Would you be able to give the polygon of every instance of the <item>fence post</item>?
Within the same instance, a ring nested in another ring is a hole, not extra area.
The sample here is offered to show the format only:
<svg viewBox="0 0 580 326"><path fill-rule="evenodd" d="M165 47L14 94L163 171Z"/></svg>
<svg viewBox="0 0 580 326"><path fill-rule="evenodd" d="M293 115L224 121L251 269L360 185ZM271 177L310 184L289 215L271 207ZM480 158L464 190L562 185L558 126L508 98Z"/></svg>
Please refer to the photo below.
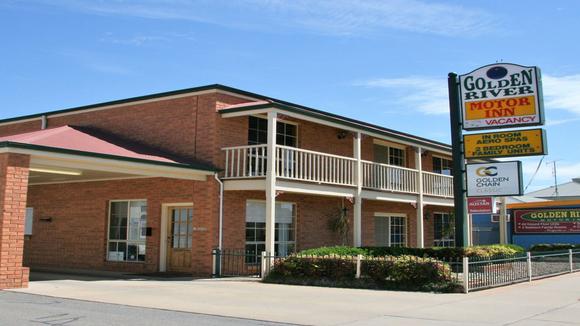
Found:
<svg viewBox="0 0 580 326"><path fill-rule="evenodd" d="M356 274L355 278L359 279L361 276L361 266L362 256L363 255L359 254L356 259Z"/></svg>
<svg viewBox="0 0 580 326"><path fill-rule="evenodd" d="M213 249L212 252L212 258L213 262L212 267L212 277L217 277L221 276L221 254L219 249Z"/></svg>
<svg viewBox="0 0 580 326"><path fill-rule="evenodd" d="M528 251L527 254L527 263L528 277L528 281L531 282L533 277L532 272L532 265L531 256L531 252Z"/></svg>
<svg viewBox="0 0 580 326"><path fill-rule="evenodd" d="M469 257L463 257L463 279L464 289L464 293L469 293Z"/></svg>
<svg viewBox="0 0 580 326"><path fill-rule="evenodd" d="M571 249L569 249L569 258L570 272L572 273L574 271L573 258L573 250Z"/></svg>
<svg viewBox="0 0 580 326"><path fill-rule="evenodd" d="M262 251L261 254L261 270L260 274L262 279L263 279L267 276L268 270L269 262L266 261L269 257L268 253L266 251Z"/></svg>

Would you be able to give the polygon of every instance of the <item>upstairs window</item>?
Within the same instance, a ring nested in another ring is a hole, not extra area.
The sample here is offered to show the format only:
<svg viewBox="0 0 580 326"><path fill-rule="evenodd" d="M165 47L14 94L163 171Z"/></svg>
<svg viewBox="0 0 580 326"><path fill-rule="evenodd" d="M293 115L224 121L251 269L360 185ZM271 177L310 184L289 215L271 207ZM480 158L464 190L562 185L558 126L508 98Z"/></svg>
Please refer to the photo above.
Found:
<svg viewBox="0 0 580 326"><path fill-rule="evenodd" d="M249 116L248 140L248 144L252 145L267 144L267 119L254 116ZM276 127L277 131L276 140L276 144L285 146L296 147L297 145L297 126L293 124L278 121Z"/></svg>
<svg viewBox="0 0 580 326"><path fill-rule="evenodd" d="M403 167L407 166L406 165L406 152L403 147L383 145L381 144L374 144L374 152L375 162L391 165Z"/></svg>
<svg viewBox="0 0 580 326"><path fill-rule="evenodd" d="M447 159L435 156L433 158L433 172L436 173L447 175L452 175L452 160Z"/></svg>

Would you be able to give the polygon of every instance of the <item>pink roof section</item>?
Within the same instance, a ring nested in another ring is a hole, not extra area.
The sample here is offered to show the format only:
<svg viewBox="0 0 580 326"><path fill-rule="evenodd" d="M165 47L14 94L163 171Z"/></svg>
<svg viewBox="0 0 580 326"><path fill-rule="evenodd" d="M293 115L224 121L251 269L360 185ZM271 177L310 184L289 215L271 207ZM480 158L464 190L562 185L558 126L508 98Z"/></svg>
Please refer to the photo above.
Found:
<svg viewBox="0 0 580 326"><path fill-rule="evenodd" d="M226 109L241 108L249 106L252 106L266 104L270 104L273 102L271 101L267 101L262 100L258 101L254 101L246 102L238 104L230 105L224 107L219 109Z"/></svg>
<svg viewBox="0 0 580 326"><path fill-rule="evenodd" d="M152 150L137 146L121 146L103 138L99 138L81 130L84 128L78 128L67 126L54 128L2 137L0 137L0 142L10 142L71 150L124 157L158 162L183 164L179 162L159 155Z"/></svg>

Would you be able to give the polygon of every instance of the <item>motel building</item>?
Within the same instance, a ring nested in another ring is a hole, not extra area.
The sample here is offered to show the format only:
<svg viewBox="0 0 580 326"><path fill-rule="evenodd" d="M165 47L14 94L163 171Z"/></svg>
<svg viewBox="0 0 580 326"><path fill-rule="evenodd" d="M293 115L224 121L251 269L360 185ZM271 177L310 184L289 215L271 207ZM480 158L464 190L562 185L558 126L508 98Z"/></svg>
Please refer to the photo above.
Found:
<svg viewBox="0 0 580 326"><path fill-rule="evenodd" d="M30 269L40 269L145 273L170 272L209 277L212 273L212 249L239 250L258 255L263 251L282 256L308 248L344 244L359 246L400 246L421 247L454 245L452 233L444 231L452 228L453 185L450 175L451 149L449 145L315 109L220 85L205 86L8 119L0 121L0 288L27 287ZM328 226L342 213L351 223L346 238ZM245 264L256 264L249 258Z"/></svg>

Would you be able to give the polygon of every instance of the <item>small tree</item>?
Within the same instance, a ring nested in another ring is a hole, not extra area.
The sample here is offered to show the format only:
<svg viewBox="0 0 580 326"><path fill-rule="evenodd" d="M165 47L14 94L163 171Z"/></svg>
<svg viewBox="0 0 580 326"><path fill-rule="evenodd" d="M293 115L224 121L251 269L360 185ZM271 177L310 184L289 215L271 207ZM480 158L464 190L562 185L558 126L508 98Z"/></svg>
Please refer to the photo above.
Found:
<svg viewBox="0 0 580 326"><path fill-rule="evenodd" d="M348 209L344 206L343 202L340 207L333 208L328 214L328 228L333 232L339 235L341 239L341 245L346 246L349 242L348 236L350 229L350 224L348 216Z"/></svg>

